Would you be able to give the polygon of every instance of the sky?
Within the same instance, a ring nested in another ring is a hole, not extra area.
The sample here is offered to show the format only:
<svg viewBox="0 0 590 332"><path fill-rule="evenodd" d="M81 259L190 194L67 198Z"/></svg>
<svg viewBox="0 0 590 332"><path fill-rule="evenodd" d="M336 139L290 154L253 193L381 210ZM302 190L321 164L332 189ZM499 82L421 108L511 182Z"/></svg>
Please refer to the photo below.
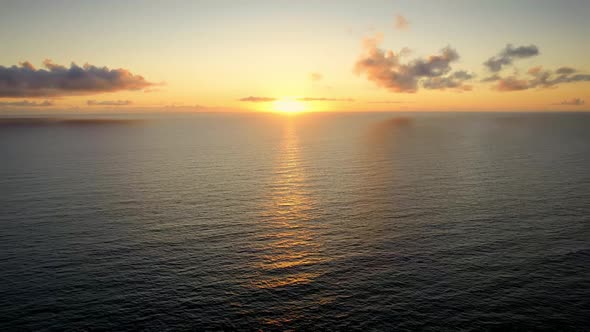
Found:
<svg viewBox="0 0 590 332"><path fill-rule="evenodd" d="M466 111L590 110L590 22L590 1L501 0L377 1L236 1L26 1L1 0L0 8L0 111L23 112L57 110L77 112L190 111Z"/></svg>

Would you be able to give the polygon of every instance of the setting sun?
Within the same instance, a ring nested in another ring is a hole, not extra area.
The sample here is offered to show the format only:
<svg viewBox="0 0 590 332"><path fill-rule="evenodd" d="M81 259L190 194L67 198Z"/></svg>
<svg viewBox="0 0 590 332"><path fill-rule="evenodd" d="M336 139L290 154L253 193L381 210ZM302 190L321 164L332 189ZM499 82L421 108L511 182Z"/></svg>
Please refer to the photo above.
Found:
<svg viewBox="0 0 590 332"><path fill-rule="evenodd" d="M275 101L273 105L273 110L281 112L289 113L300 112L305 110L306 108L304 103L300 101L292 99L282 99Z"/></svg>

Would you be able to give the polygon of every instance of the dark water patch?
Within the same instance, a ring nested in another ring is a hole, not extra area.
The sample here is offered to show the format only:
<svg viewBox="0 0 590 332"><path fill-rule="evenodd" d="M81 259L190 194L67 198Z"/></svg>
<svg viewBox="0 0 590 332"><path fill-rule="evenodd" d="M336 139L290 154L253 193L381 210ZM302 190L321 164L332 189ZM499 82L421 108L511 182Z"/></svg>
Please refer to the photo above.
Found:
<svg viewBox="0 0 590 332"><path fill-rule="evenodd" d="M128 125L140 123L143 120L135 119L121 119L93 118L70 119L64 118L0 118L0 127L19 127L64 126L97 126L120 125Z"/></svg>

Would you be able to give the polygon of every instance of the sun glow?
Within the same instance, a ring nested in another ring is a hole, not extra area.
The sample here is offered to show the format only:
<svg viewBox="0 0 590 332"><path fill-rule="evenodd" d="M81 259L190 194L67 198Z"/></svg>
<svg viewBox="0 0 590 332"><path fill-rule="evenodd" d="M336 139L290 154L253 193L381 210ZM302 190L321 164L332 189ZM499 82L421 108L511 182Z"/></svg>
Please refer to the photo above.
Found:
<svg viewBox="0 0 590 332"><path fill-rule="evenodd" d="M300 101L293 99L282 98L274 102L273 106L273 110L286 113L293 113L305 111L306 108L304 103Z"/></svg>

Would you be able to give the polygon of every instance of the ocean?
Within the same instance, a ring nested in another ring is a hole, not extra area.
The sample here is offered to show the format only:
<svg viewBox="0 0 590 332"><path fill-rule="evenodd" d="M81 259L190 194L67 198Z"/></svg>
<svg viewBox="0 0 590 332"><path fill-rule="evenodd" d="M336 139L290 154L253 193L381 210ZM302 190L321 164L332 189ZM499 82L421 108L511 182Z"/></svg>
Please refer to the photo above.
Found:
<svg viewBox="0 0 590 332"><path fill-rule="evenodd" d="M0 118L0 331L121 330L452 330L588 330L590 326L590 113L407 113L211 114L66 116L37 118Z"/></svg>

